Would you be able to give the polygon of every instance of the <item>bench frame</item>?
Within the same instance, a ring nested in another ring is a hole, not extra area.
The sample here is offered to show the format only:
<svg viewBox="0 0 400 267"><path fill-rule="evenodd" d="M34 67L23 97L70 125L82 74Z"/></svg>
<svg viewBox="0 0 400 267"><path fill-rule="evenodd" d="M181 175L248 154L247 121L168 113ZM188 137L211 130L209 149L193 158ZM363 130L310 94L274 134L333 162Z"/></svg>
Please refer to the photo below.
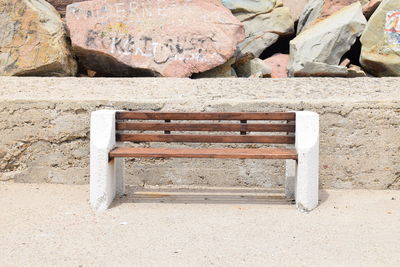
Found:
<svg viewBox="0 0 400 267"><path fill-rule="evenodd" d="M116 195L121 196L125 194L123 176L123 158L110 158L109 153L117 146L116 133L116 116L117 112L125 112L117 110L99 110L91 113L90 132L90 204L96 210L104 210L108 209ZM290 198L295 198L297 208L301 211L310 211L318 206L319 176L319 117L317 113L308 111L297 111L295 117L295 148L297 152L297 160L286 159L286 196Z"/></svg>

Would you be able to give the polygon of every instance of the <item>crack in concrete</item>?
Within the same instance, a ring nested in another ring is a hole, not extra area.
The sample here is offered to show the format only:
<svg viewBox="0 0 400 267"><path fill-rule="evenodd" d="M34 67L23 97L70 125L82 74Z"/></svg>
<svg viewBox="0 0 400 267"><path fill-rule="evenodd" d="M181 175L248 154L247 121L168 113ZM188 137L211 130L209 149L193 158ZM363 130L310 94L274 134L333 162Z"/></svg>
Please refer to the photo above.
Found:
<svg viewBox="0 0 400 267"><path fill-rule="evenodd" d="M396 177L395 178L392 182L388 184L386 188L388 189L392 189L392 187L399 182L400 182L400 172L395 173Z"/></svg>
<svg viewBox="0 0 400 267"><path fill-rule="evenodd" d="M6 154L0 162L3 161L3 167L0 168L0 173L4 172L5 169L8 172L17 170L21 165L21 163L18 163L21 159L27 150L35 144L40 142L47 143L51 145L57 144L55 145L69 144L73 142L82 141L86 141L90 138L88 137L89 133L86 133L86 136L81 136L62 138L58 140L54 141L47 140L43 139L28 140L20 140L17 142L24 143L17 148L12 150L11 152L15 152L18 151L17 154L12 154L10 153Z"/></svg>

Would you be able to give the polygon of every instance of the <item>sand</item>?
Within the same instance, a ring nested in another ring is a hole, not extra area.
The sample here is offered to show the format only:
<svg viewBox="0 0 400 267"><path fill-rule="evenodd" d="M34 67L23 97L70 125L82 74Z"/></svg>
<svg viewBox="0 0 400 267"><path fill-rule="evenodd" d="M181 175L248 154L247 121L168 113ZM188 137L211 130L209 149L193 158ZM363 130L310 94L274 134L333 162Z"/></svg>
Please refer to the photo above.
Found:
<svg viewBox="0 0 400 267"><path fill-rule="evenodd" d="M400 191L330 190L321 192L322 200L320 206L309 214L299 213L292 205L228 204L164 204L132 203L122 200L114 204L112 209L101 213L92 212L88 204L88 186L2 183L0 187L0 266L274 266L400 266Z"/></svg>

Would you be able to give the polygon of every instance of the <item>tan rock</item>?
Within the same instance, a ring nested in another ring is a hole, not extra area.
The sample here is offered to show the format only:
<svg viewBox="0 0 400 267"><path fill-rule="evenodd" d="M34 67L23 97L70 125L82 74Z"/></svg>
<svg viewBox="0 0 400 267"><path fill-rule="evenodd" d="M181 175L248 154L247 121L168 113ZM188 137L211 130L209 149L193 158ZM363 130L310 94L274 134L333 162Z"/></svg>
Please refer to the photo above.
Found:
<svg viewBox="0 0 400 267"><path fill-rule="evenodd" d="M252 79L257 78L264 78L264 76L262 72L260 71L252 74L248 77L246 77Z"/></svg>
<svg viewBox="0 0 400 267"><path fill-rule="evenodd" d="M360 77L367 77L367 75L361 67L356 65L350 64L348 68L348 73L347 77L351 78Z"/></svg>
<svg viewBox="0 0 400 267"><path fill-rule="evenodd" d="M271 69L271 78L284 78L288 77L288 70L287 68L289 60L289 55L287 54L276 54L274 55L264 60L264 61Z"/></svg>
<svg viewBox="0 0 400 267"><path fill-rule="evenodd" d="M123 2L116 0L92 1L76 3L68 6L66 18L71 37L73 47L84 67L96 71L98 75L123 76L145 76L188 77L192 74L206 71L224 63L234 55L237 44L244 39L244 30L242 24L218 0L203 1L199 0L165 0L156 2L133 0L127 0Z"/></svg>
<svg viewBox="0 0 400 267"><path fill-rule="evenodd" d="M66 33L59 15L55 9L50 4L43 0L0 0L0 75L7 76L70 76L76 74L76 63L73 59L66 41Z"/></svg>
<svg viewBox="0 0 400 267"><path fill-rule="evenodd" d="M400 0L384 0L371 17L361 38L362 48L360 60L362 67L370 73L377 76L400 76Z"/></svg>

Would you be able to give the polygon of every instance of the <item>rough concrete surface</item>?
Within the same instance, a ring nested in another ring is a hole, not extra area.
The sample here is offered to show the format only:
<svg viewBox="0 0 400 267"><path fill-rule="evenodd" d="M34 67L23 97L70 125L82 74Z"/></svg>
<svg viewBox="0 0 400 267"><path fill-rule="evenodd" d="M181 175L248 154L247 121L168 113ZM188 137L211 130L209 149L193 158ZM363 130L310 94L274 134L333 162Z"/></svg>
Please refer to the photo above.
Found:
<svg viewBox="0 0 400 267"><path fill-rule="evenodd" d="M89 136L89 112L103 108L116 109L172 111L272 111L305 110L316 111L320 116L320 175L322 188L339 188L400 189L400 78L366 78L344 79L333 78L263 79L144 79L36 78L8 78L0 78L0 179L21 182L41 182L88 184ZM284 161L195 159L141 160L130 159L125 167L128 184L138 185L149 184L240 186L278 186L283 184L284 172Z"/></svg>
<svg viewBox="0 0 400 267"><path fill-rule="evenodd" d="M321 205L311 213L299 213L292 205L216 204L147 204L130 203L123 200L116 202L113 208L103 213L95 213L88 206L88 186L0 183L0 266L7 266L279 266L400 266L400 234L400 191L330 190L323 192Z"/></svg>

